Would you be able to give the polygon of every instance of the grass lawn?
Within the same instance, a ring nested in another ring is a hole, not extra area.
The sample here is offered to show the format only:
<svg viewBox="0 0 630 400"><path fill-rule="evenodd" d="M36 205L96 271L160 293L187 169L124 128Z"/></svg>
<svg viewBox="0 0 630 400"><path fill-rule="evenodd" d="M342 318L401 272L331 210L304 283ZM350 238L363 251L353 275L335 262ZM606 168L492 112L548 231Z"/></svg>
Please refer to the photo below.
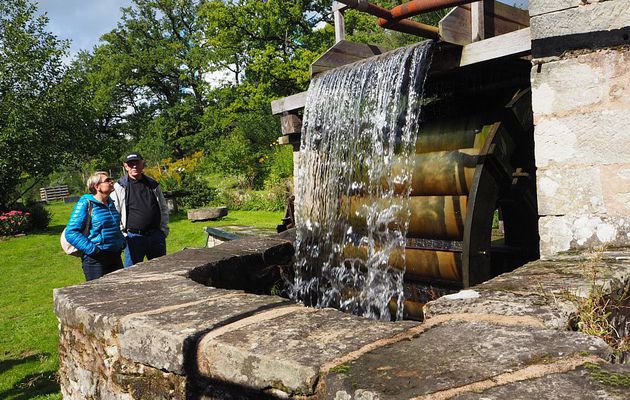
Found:
<svg viewBox="0 0 630 400"><path fill-rule="evenodd" d="M48 207L52 214L52 220L48 229L25 236L0 241L0 399L62 399L56 377L58 336L57 321L53 311L52 289L84 282L80 259L65 255L59 245L59 236L65 226L73 205L58 203ZM185 247L202 247L205 243L205 234L202 230L203 226L249 226L272 230L283 218L283 212L231 211L228 216L219 221L193 223L187 220L183 213L172 217L170 226L171 232L167 242L167 249L169 253L178 251Z"/></svg>

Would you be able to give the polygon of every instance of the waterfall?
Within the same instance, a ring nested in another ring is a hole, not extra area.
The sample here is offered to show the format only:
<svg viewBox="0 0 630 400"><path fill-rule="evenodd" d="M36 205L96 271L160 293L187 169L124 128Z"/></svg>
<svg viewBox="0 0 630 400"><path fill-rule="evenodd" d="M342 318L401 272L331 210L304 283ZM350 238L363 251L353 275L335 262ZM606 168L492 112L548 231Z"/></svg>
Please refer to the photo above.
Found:
<svg viewBox="0 0 630 400"><path fill-rule="evenodd" d="M431 56L432 42L428 41L322 73L312 80L307 97L295 189L296 245L295 277L290 284L291 297L311 306L332 307L374 319L391 320L389 305L392 300L398 304L396 319L401 319L403 297L402 284L404 271L391 267L391 260L398 257L398 265L404 265L404 248L409 216L408 202L415 145L422 101L423 87Z"/></svg>

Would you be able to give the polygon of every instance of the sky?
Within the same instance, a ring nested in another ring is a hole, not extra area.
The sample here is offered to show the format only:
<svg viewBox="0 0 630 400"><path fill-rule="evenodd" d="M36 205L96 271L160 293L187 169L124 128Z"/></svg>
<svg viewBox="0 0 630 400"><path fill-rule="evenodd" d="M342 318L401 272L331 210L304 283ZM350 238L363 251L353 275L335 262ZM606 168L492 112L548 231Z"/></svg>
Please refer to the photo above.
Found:
<svg viewBox="0 0 630 400"><path fill-rule="evenodd" d="M75 55L80 49L89 50L98 43L100 36L115 28L122 15L121 7L131 6L132 0L37 0L39 12L47 12L49 19L48 30L61 39L71 39L70 56Z"/></svg>
<svg viewBox="0 0 630 400"><path fill-rule="evenodd" d="M132 5L132 0L37 0L39 11L48 13L49 21L48 30L61 39L71 39L70 57L73 57L80 49L89 50L98 43L100 36L115 28L122 14L120 8ZM521 7L527 6L528 0L500 0L508 4L516 4Z"/></svg>

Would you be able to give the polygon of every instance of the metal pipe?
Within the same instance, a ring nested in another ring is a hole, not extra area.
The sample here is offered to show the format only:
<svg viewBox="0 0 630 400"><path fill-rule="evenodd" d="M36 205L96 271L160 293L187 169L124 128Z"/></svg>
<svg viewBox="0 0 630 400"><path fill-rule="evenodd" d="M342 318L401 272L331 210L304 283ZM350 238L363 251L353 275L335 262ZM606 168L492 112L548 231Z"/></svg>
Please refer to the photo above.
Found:
<svg viewBox="0 0 630 400"><path fill-rule="evenodd" d="M393 20L400 20L424 13L441 9L458 6L475 2L479 0L413 0L392 8L394 9L389 10Z"/></svg>
<svg viewBox="0 0 630 400"><path fill-rule="evenodd" d="M337 0L337 1L355 9L362 11L379 18L379 21L383 20L387 22L388 24L387 28L398 31L434 39L438 39L438 28L433 26L405 19L398 21L393 21L394 18L389 10L370 3L366 0Z"/></svg>

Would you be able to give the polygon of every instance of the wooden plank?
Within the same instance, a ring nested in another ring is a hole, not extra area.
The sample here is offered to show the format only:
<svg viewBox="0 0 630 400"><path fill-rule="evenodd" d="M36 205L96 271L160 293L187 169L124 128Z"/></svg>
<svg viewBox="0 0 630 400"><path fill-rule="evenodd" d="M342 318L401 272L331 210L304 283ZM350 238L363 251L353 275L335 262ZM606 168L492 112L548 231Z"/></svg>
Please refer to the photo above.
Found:
<svg viewBox="0 0 630 400"><path fill-rule="evenodd" d="M471 18L471 42L474 42L482 40L485 38L484 7L484 0L473 3L470 4Z"/></svg>
<svg viewBox="0 0 630 400"><path fill-rule="evenodd" d="M529 54L531 51L531 37L530 28L525 28L514 32L508 33L488 39L463 46L459 66L464 66L473 64L488 60L500 58L508 56L516 56Z"/></svg>
<svg viewBox="0 0 630 400"><path fill-rule="evenodd" d="M307 90L293 95L276 100L271 102L272 114L281 114L284 112L292 111L304 108L306 102Z"/></svg>
<svg viewBox="0 0 630 400"><path fill-rule="evenodd" d="M484 33L485 38L496 36L525 28L529 26L529 16L527 11L498 2L490 3L489 0L484 9L484 16L483 18L485 22ZM460 6L453 9L439 22L440 40L447 42L462 45L464 45L472 42L473 32L471 22L472 15L471 6L475 6L477 3Z"/></svg>
<svg viewBox="0 0 630 400"><path fill-rule="evenodd" d="M311 65L311 76L335 68L371 57L382 54L390 50L380 46L351 42L343 39L328 50Z"/></svg>

